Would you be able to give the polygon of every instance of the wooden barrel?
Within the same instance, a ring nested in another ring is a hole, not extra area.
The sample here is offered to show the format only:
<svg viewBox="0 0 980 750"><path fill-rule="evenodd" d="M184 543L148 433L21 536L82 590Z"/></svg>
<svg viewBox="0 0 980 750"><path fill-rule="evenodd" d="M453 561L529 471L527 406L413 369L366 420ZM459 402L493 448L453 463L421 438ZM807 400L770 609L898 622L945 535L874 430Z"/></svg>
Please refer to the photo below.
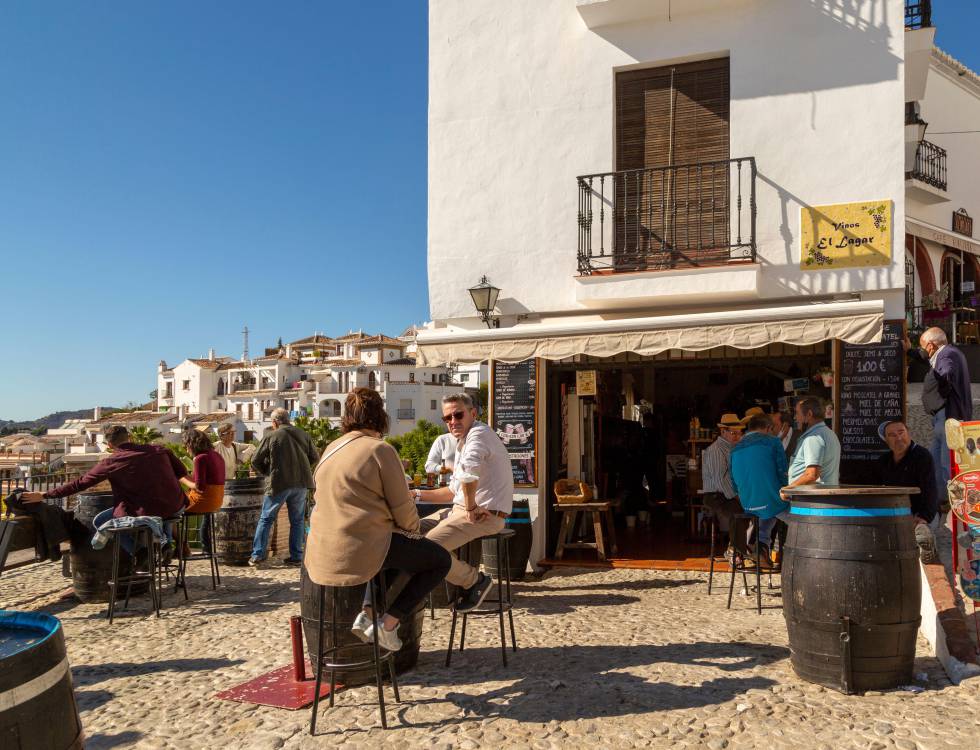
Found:
<svg viewBox="0 0 980 750"><path fill-rule="evenodd" d="M365 586L357 585L349 587L326 587L324 606L324 625L325 649L333 645L332 605L336 599L337 623L337 642L340 646L363 643L349 630L361 609ZM304 565L301 569L301 611L304 633L311 664L315 665L318 651L319 635L317 628L319 613L318 589L310 579ZM423 603L399 626L398 634L403 644L402 649L395 656L396 673L400 674L414 667L418 660L424 617ZM350 686L373 683L375 679L374 669L370 668L338 675L338 682ZM370 650L359 649L340 654L336 661L359 661L370 657ZM393 588L389 593L390 602L398 592Z"/></svg>
<svg viewBox="0 0 980 750"><path fill-rule="evenodd" d="M246 565L251 555L256 528L260 517L263 503L265 480L262 478L226 480L222 507L213 514L217 556L220 562L229 565Z"/></svg>
<svg viewBox="0 0 980 750"><path fill-rule="evenodd" d="M432 605L437 608L448 608L451 600L455 600L457 594L456 587L444 582L437 585L431 593ZM475 539L455 552L460 558L479 568L482 562L482 539ZM451 505L430 503L416 503L420 518L424 518L440 511L450 509ZM423 531L427 530L423 523Z"/></svg>
<svg viewBox="0 0 980 750"><path fill-rule="evenodd" d="M530 556L532 541L532 527L528 500L514 500L512 513L505 523L505 528L512 530L515 535L509 539L510 580L524 580ZM488 538L483 540L482 549L483 566L488 573L496 578L501 577L497 559L496 540Z"/></svg>
<svg viewBox="0 0 980 750"><path fill-rule="evenodd" d="M83 734L73 692L62 627L58 619L45 614L0 610L0 747L12 750L35 748L58 750L82 748Z"/></svg>
<svg viewBox="0 0 980 750"><path fill-rule="evenodd" d="M100 603L109 601L108 581L111 575L112 561L112 543L98 550L92 548L91 541L95 531L94 518L101 512L114 506L115 502L112 492L89 492L79 494L74 509L74 523L72 528L70 557L73 588L76 597L83 603ZM131 558L125 550L121 550L120 575L124 575L130 570ZM132 584L131 594L138 595L147 592L147 582L141 581ZM124 596L126 586L117 589L117 598Z"/></svg>
<svg viewBox="0 0 980 750"><path fill-rule="evenodd" d="M891 688L911 682L920 616L920 571L907 488L859 488L814 486L810 490L793 492L787 545L783 559L782 580L783 611L788 630L793 668L801 678L848 693Z"/></svg>

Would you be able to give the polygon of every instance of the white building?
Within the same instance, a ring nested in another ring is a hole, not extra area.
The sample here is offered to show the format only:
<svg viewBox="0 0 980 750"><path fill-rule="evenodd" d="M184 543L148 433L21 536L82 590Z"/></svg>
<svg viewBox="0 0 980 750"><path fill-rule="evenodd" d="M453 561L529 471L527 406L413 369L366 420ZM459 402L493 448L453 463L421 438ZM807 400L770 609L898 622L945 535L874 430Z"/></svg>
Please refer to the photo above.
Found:
<svg viewBox="0 0 980 750"><path fill-rule="evenodd" d="M908 41L906 127L906 280L910 325L919 328L938 324L959 341L977 342L977 285L980 281L980 240L974 237L973 218L980 214L980 140L974 132L980 122L980 76L932 44L936 29L927 25L906 31Z"/></svg>
<svg viewBox="0 0 980 750"><path fill-rule="evenodd" d="M187 359L171 369L162 361L158 368L158 411L174 415L173 432L178 432L187 424L203 424L222 414L231 414L237 431L246 439L261 437L271 425L270 416L275 408L286 408L292 415L325 418L339 425L348 391L355 387L371 387L381 392L391 419L391 435L398 435L413 429L418 419L438 422L441 416L441 397L470 385L453 382L449 368L441 366L419 368L407 352L415 341L356 331L334 339L319 333L266 351L265 356L245 361L215 356L212 350L207 358Z"/></svg>
<svg viewBox="0 0 980 750"><path fill-rule="evenodd" d="M748 403L751 388L782 394L780 375L810 383L820 368L831 367L841 339L860 346L880 341L884 321L905 319L906 140L899 122L906 94L906 32L903 0L694 0L672 3L667 0L429 0L428 274L432 324L418 334L420 364L537 361L535 417L537 471L518 495L530 501L534 530L533 561L553 553L558 521L551 485L561 476L576 476L594 485L599 496L626 497L607 464L617 455L600 442L622 429L621 452L636 444L636 415L649 406L663 421L662 436L683 461L690 417L712 426L721 407ZM485 275L500 294L493 309L481 318L468 291ZM595 396L576 397L579 371L599 380Z"/></svg>

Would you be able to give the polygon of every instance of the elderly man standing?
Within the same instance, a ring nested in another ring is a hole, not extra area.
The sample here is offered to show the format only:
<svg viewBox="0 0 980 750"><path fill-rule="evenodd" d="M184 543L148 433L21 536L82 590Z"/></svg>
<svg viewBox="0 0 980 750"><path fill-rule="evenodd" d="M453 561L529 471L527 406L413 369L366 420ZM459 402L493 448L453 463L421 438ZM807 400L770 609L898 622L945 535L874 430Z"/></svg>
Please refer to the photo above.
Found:
<svg viewBox="0 0 980 750"><path fill-rule="evenodd" d="M731 474L731 451L742 437L745 425L736 414L724 414L718 424L719 437L702 452L702 486L704 505L715 514L722 532L730 530L734 514L743 512Z"/></svg>
<svg viewBox="0 0 980 750"><path fill-rule="evenodd" d="M461 393L443 398L443 419L458 442L452 478L449 486L433 490L414 490L415 502L452 503L452 507L426 517L421 522L427 537L452 553L472 540L498 533L504 528L505 520L511 513L513 500L513 476L510 459L500 439L489 426L477 420L477 411L469 394ZM459 612L467 612L479 607L492 586L491 577L464 563L454 553L451 568L446 578L448 582L463 589L455 608Z"/></svg>
<svg viewBox="0 0 980 750"><path fill-rule="evenodd" d="M225 480L235 479L238 468L251 459L256 451L256 447L250 444L235 442L234 437L235 429L232 424L225 423L219 428L218 433L219 440L214 446L215 451L223 458L225 467Z"/></svg>
<svg viewBox="0 0 980 750"><path fill-rule="evenodd" d="M924 331L920 337L920 349L913 351L910 355L927 363L930 368L923 382L922 403L925 411L933 417L933 437L930 449L935 469L937 489L940 495L945 495L947 482L951 477L951 463L945 428L946 419L970 421L972 417L972 395L969 371L965 356L958 348L948 343L945 331L934 326Z"/></svg>
<svg viewBox="0 0 980 750"><path fill-rule="evenodd" d="M770 568L769 539L778 520L787 520L789 504L781 499L779 490L786 485L788 466L784 448L780 440L771 434L772 420L767 414L756 414L749 419L746 434L731 451L732 476L744 511L757 517L757 531L760 547L760 565Z"/></svg>
<svg viewBox="0 0 980 750"><path fill-rule="evenodd" d="M889 452L883 454L878 461L879 483L887 486L919 488L919 493L910 495L911 508L915 525L915 540L920 549L920 556L923 562L933 562L938 558L935 537L940 522L939 505L933 461L929 451L914 442L905 423L899 420L884 422L879 429L879 435L889 447Z"/></svg>
<svg viewBox="0 0 980 750"><path fill-rule="evenodd" d="M838 437L827 425L824 419L824 404L818 397L808 396L798 400L795 408L797 425L801 432L797 448L790 462L788 474L789 487L817 484L839 485L839 468L841 453L841 446Z"/></svg>
<svg viewBox="0 0 980 750"><path fill-rule="evenodd" d="M315 488L311 469L319 461L319 454L308 433L290 424L288 412L281 407L272 412L272 431L263 438L252 460L252 467L258 473L266 476L266 493L256 530L249 565L256 566L266 559L270 530L283 503L287 504L290 527L289 543L290 555L283 562L288 565L299 566L302 562L304 529L308 490Z"/></svg>

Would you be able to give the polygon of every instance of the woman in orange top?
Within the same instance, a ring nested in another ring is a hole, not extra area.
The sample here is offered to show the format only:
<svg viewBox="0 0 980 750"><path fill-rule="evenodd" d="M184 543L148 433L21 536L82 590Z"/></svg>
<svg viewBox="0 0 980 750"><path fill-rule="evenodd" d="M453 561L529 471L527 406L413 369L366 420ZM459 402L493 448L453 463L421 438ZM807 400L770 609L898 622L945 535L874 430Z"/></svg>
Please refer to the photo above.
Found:
<svg viewBox="0 0 980 750"><path fill-rule="evenodd" d="M225 477L224 459L214 450L210 440L205 433L193 429L185 432L183 438L184 445L194 458L192 478L181 478L181 484L187 489L188 503L186 509L186 513L207 513L217 511L222 506Z"/></svg>

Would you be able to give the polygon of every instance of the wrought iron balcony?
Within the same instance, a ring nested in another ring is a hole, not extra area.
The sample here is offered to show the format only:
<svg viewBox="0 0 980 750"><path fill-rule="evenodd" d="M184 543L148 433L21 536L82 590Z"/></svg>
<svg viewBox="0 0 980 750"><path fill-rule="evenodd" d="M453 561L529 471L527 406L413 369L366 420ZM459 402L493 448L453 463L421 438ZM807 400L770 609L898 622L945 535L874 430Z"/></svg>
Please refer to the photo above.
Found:
<svg viewBox="0 0 980 750"><path fill-rule="evenodd" d="M919 142L916 152L913 169L905 175L909 179L915 179L930 185L940 190L947 191L947 151L941 147L925 140Z"/></svg>
<svg viewBox="0 0 980 750"><path fill-rule="evenodd" d="M754 261L756 254L756 166L754 156L735 159L676 166L619 171L578 177L578 270L581 275L724 265L737 261Z"/></svg>
<svg viewBox="0 0 980 750"><path fill-rule="evenodd" d="M397 419L402 420L415 420L415 413L416 413L414 408L400 408L396 410L396 415Z"/></svg>
<svg viewBox="0 0 980 750"><path fill-rule="evenodd" d="M931 0L906 0L905 5L905 28L909 30L928 28L933 25L931 17L932 9L932 4Z"/></svg>

